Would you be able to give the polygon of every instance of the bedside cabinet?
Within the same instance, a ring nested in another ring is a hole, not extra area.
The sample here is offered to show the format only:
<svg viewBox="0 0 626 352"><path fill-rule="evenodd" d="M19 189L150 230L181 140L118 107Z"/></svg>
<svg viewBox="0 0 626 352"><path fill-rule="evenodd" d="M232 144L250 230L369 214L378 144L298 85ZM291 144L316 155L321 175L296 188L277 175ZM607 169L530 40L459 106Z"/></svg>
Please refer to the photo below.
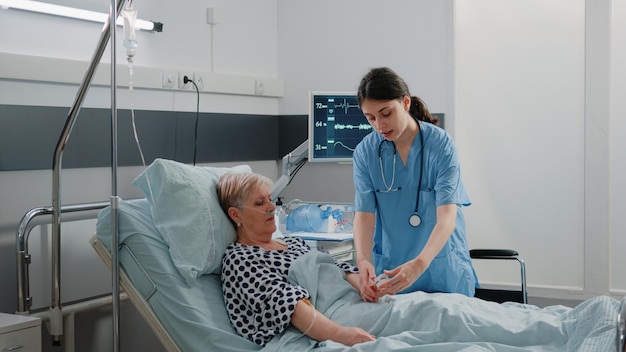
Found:
<svg viewBox="0 0 626 352"><path fill-rule="evenodd" d="M41 319L27 316L0 313L0 352L41 352Z"/></svg>
<svg viewBox="0 0 626 352"><path fill-rule="evenodd" d="M312 249L317 250L322 252L330 254L333 258L350 263L354 265L355 255L355 250L353 240L334 241L314 240L304 240Z"/></svg>

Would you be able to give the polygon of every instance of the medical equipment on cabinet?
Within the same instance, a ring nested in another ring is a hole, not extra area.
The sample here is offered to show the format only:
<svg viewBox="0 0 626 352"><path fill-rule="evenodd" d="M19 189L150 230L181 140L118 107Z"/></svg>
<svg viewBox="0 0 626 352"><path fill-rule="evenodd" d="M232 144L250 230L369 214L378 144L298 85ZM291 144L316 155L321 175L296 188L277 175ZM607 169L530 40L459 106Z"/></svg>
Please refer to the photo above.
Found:
<svg viewBox="0 0 626 352"><path fill-rule="evenodd" d="M352 232L352 219L354 212L353 204L337 203L327 203L305 202L299 199L295 199L287 203L286 210L287 214L286 219L286 226L287 234L302 232L307 233L328 233L330 238L334 232L346 234Z"/></svg>

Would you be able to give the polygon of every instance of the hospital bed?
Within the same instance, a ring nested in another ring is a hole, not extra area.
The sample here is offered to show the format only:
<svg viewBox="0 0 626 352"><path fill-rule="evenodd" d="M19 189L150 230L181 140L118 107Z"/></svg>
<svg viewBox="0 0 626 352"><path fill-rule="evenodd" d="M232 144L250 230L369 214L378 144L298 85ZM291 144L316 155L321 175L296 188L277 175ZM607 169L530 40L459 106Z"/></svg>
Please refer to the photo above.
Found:
<svg viewBox="0 0 626 352"><path fill-rule="evenodd" d="M208 204L216 200L212 189L206 186L215 182L220 174L230 170L211 168L199 168L158 159L133 183L146 191L146 198L121 201L118 208L119 238L119 259L121 267L121 287L168 351L232 351L283 350L269 345L263 348L240 336L231 326L224 305L220 283L219 270L204 263L193 263L185 262L184 254L172 252L179 240L197 247L197 238L183 230L186 222L196 220L201 217L208 218L212 233L208 237L221 233L222 229L213 226L218 222L214 217L221 213L220 206ZM604 326L580 330L585 332L598 331L597 335L583 341L604 341L601 350L595 345L581 351L614 351L617 344L618 351L625 351L623 346L625 314L623 302L621 307L613 307L601 316L584 316L577 320L593 323L606 319ZM110 254L111 232L110 217L111 209L107 207L98 214L96 235L91 239L92 246L107 265L111 264ZM289 327L279 341L283 347L299 341L308 347L302 350L343 351L349 350L331 342L319 344L304 342L300 333ZM349 351L370 351L402 343L386 337L375 341L383 345L368 348L366 343ZM218 249L213 253L218 238L211 238L202 250L210 252L211 259L222 259ZM450 345L437 341L437 351L458 350L467 345L457 343ZM423 349L413 346L412 351L427 351L435 345L425 344ZM174 225L168 223L167 217L179 219ZM457 295L450 295L441 301L456 300ZM172 197L179 197L171 204L164 204ZM170 181L172 177L177 178L173 187ZM244 166L235 171L250 170ZM197 173L189 177L188 171ZM491 302L492 307L502 305ZM194 193L197 197L189 198Z"/></svg>

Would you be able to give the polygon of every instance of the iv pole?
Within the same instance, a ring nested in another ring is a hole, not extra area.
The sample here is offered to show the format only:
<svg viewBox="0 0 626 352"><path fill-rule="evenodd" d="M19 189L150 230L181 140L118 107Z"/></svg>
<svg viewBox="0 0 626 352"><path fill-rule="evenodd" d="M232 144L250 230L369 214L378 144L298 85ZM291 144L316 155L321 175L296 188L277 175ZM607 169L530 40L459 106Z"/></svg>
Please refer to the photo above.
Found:
<svg viewBox="0 0 626 352"><path fill-rule="evenodd" d="M118 164L117 137L117 124L118 118L117 113L116 94L117 90L116 73L116 25L109 26L111 42L110 48L111 56L111 136L112 160L111 169L112 173L111 178L112 184L111 207L112 238L111 242L112 266L112 294L113 328L113 352L120 352L120 338L119 334L120 330L120 319L119 315L120 307L119 257L118 256L119 239L118 222L118 211L119 199L117 187L117 168ZM119 10L121 10L125 1L120 0L119 9L116 5L116 0L111 0L109 22L116 23L118 16Z"/></svg>
<svg viewBox="0 0 626 352"><path fill-rule="evenodd" d="M112 117L112 156L113 160L112 169L112 183L113 187L111 199L112 219L112 251L113 293L114 351L119 351L119 264L117 256L118 237L117 216L118 212L117 179L117 116L115 95L116 91L115 69L116 65L115 50L115 25L115 21L126 0L120 0L116 5L116 0L111 0L110 15L103 28L98 47L94 53L89 67L84 77L56 146L53 160L52 211L52 305L50 309L50 333L52 337L52 345L59 346L63 332L63 317L60 294L60 239L61 227L60 174L62 155L93 77L107 45L110 36L113 40L111 47L112 57L111 63Z"/></svg>

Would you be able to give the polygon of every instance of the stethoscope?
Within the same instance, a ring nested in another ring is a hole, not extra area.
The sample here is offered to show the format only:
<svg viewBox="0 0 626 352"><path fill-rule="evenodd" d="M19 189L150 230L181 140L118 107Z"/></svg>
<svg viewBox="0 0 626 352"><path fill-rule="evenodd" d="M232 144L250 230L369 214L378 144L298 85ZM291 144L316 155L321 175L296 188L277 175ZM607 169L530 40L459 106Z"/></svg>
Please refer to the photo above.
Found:
<svg viewBox="0 0 626 352"><path fill-rule="evenodd" d="M385 193L396 191L401 189L401 187L394 188L396 163L397 157L397 151L394 143L384 138L379 145L378 151L381 176L385 189L377 191ZM418 121L418 133L420 140L421 147L420 166L420 174L418 182L415 210L408 220L410 225L413 227L418 227L421 223L421 218L418 213L418 209L422 179L424 171L424 147L423 132ZM382 147L385 142L391 142L393 145L393 165L391 183L388 185L386 181L386 177L384 171L382 159Z"/></svg>

